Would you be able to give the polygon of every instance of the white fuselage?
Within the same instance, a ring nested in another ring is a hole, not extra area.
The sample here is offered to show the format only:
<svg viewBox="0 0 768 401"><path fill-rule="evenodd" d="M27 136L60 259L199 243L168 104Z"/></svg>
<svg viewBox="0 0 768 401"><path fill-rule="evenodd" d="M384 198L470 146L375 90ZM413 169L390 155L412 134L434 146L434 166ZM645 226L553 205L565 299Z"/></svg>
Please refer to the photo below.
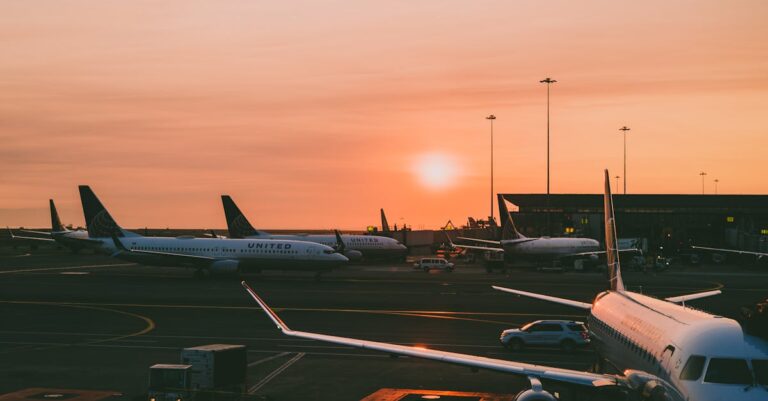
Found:
<svg viewBox="0 0 768 401"><path fill-rule="evenodd" d="M589 328L592 342L599 354L620 371L627 369L640 370L659 377L673 386L687 401L768 400L767 383L754 387L750 383L727 384L716 378L715 373L707 371L713 358L737 359L743 361L752 370L752 360L762 360L768 362L768 343L744 333L736 321L639 294L630 292L607 291L598 295L593 303L589 320ZM681 380L681 373L692 354L706 357L706 363L696 379Z"/></svg>
<svg viewBox="0 0 768 401"><path fill-rule="evenodd" d="M557 238L541 237L539 238L527 238L516 240L502 240L501 244L506 254L523 257L544 258L555 258L563 256L587 252L594 252L600 250L600 245L598 241L588 238Z"/></svg>
<svg viewBox="0 0 768 401"><path fill-rule="evenodd" d="M332 268L346 263L348 259L327 246L311 242L282 240L258 239L217 239L182 237L177 238L163 237L137 237L123 237L119 239L127 250L137 252L119 252L112 239L101 238L104 248L115 253L117 257L142 263L186 267L199 267L206 262L204 258L210 258L211 265L224 262L237 262L238 268L265 269L313 269L322 270ZM193 258L184 259L183 255L200 257L200 261ZM174 259L173 255L182 255Z"/></svg>
<svg viewBox="0 0 768 401"><path fill-rule="evenodd" d="M361 252L363 256L372 257L396 257L405 255L407 251L406 247L395 239L386 237L369 235L342 234L341 237L344 244L347 249L355 250ZM317 243L331 247L337 247L337 240L335 235L327 234L265 234L258 236L252 236L247 238L258 239L289 240L311 242Z"/></svg>

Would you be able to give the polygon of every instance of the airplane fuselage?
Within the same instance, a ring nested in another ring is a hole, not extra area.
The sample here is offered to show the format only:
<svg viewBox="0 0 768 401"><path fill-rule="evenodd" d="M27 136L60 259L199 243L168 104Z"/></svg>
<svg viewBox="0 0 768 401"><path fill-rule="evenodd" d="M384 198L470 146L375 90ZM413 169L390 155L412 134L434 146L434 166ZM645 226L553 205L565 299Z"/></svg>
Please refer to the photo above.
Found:
<svg viewBox="0 0 768 401"><path fill-rule="evenodd" d="M400 258L405 256L407 252L407 248L395 239L386 237L369 235L342 234L341 237L347 249L359 251L363 257L372 258ZM292 235L286 234L266 234L266 235L247 237L254 239L263 239L286 240L312 242L331 247L338 246L335 235L325 234L296 234Z"/></svg>
<svg viewBox="0 0 768 401"><path fill-rule="evenodd" d="M229 270L266 270L271 269L328 270L346 263L348 259L327 246L315 243L302 241L251 239L217 239L182 237L178 238L160 237L124 237L120 240L128 252L118 250L112 239L101 238L104 248L115 253L115 257L144 264ZM185 254L191 258L184 258Z"/></svg>
<svg viewBox="0 0 768 401"><path fill-rule="evenodd" d="M592 344L603 358L620 371L630 369L643 371L659 377L676 388L685 400L707 401L744 400L768 400L767 380L756 387L751 385L754 380L752 376L738 378L717 372L717 364L742 364L746 371L754 372L768 367L768 343L744 333L736 321L636 293L608 291L600 294L595 298L588 321ZM704 363L695 378L687 377L683 372L690 358L695 355L704 357ZM763 371L763 381L767 374Z"/></svg>
<svg viewBox="0 0 768 401"><path fill-rule="evenodd" d="M563 256L589 252L600 251L600 245L598 241L588 238L554 238L542 237L540 238L527 238L520 240L502 240L501 244L506 254L516 257L543 258L558 258Z"/></svg>

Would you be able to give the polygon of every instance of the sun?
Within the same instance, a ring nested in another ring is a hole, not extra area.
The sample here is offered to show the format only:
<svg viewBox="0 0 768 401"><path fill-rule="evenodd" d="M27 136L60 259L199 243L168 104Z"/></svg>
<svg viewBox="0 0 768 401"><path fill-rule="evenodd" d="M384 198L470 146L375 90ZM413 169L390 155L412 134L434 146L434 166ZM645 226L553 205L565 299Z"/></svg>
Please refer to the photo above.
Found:
<svg viewBox="0 0 768 401"><path fill-rule="evenodd" d="M414 165L414 172L422 184L427 187L433 189L442 189L447 188L453 185L458 175L458 163L456 159L450 155L439 153L430 153L417 156Z"/></svg>

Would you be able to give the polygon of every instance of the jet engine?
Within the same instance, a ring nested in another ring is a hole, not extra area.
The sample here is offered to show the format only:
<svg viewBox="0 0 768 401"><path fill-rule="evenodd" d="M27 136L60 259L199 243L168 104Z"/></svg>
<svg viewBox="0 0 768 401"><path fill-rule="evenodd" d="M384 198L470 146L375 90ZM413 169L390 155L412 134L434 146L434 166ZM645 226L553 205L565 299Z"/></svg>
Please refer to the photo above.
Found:
<svg viewBox="0 0 768 401"><path fill-rule="evenodd" d="M623 373L628 383L631 388L639 393L642 400L655 401L683 400L683 397L679 395L675 389L659 377L642 371L634 370L627 370Z"/></svg>
<svg viewBox="0 0 768 401"><path fill-rule="evenodd" d="M531 384L531 388L526 390L522 391L515 396L514 401L557 401L557 398L550 393L544 390L541 381L535 377L529 376L528 378Z"/></svg>
<svg viewBox="0 0 768 401"><path fill-rule="evenodd" d="M350 261L357 261L361 260L363 255L360 251L351 249L346 249L343 253L343 255L347 257Z"/></svg>
<svg viewBox="0 0 768 401"><path fill-rule="evenodd" d="M209 270L211 274L216 275L233 275L238 273L239 269L239 261L235 260L228 259L226 260L221 260L215 261L210 265Z"/></svg>

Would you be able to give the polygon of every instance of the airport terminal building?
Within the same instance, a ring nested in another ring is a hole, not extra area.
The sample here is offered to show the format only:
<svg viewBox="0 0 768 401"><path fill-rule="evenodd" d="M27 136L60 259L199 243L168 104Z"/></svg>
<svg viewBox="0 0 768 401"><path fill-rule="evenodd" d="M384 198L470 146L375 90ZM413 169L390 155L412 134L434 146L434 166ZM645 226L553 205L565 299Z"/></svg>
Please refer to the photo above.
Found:
<svg viewBox="0 0 768 401"><path fill-rule="evenodd" d="M658 250L671 254L692 245L710 246L764 252L768 251L768 195L671 195L629 194L631 195L613 195L619 238L645 238L649 249ZM518 230L525 235L536 236L582 236L600 240L604 239L603 216L603 194L499 194L513 205L510 209Z"/></svg>

